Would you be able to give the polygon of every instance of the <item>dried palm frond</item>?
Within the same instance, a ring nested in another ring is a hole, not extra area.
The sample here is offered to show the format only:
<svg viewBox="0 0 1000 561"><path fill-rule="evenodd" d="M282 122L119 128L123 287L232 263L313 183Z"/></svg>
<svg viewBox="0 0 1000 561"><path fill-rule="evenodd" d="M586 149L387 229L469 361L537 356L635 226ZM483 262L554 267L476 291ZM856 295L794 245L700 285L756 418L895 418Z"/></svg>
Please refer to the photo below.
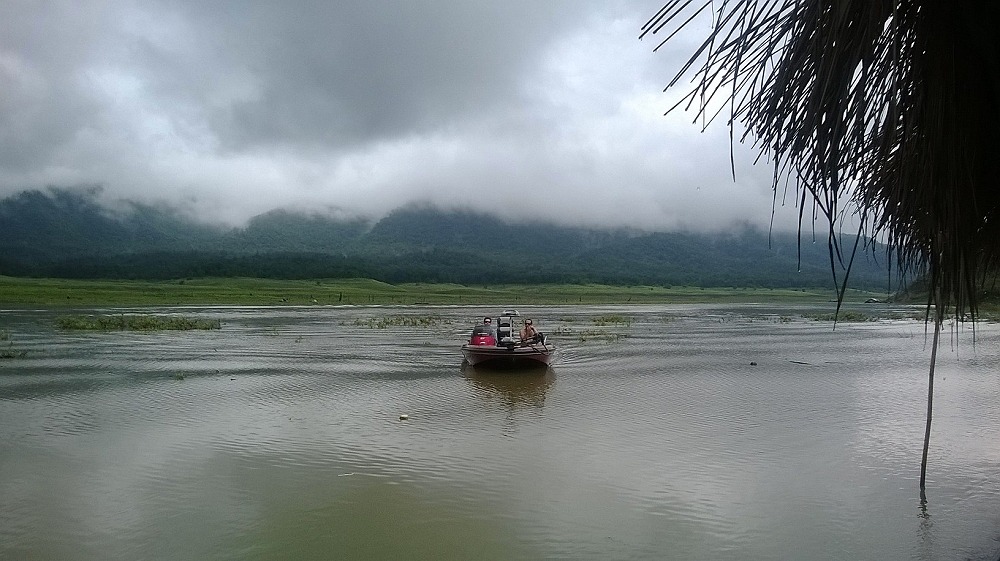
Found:
<svg viewBox="0 0 1000 561"><path fill-rule="evenodd" d="M645 24L640 37L667 31L658 49L698 15L712 14L714 21L707 38L667 87L675 86L684 76L694 73L694 85L676 106L696 109L697 118L713 119L721 107L729 107L730 127L739 122L775 167L775 190L785 184L795 185L802 220L807 203L813 205L811 216L821 216L829 222L829 240L837 258L844 260L835 227L848 213L859 217L864 239L886 241L903 271L926 271L936 316L948 311L976 315L978 281L1000 262L1000 191L996 187L1000 159L992 156L1000 91L1000 64L992 33L997 23L993 10L981 11L978 3L890 0L673 0Z"/></svg>
<svg viewBox="0 0 1000 561"><path fill-rule="evenodd" d="M693 72L693 87L675 107L695 108L697 116L709 122L720 108L729 107L729 127L741 122L757 147L773 162L775 197L781 184L794 185L800 206L800 232L806 203L828 221L831 258L845 259L834 226L849 214L858 217L864 239L885 241L902 272L924 272L928 283L928 310L934 312L935 346L946 311L977 316L977 290L1000 263L1000 157L994 156L1000 95L1000 54L993 33L999 25L997 10L980 3L919 0L672 0L644 25L640 37L668 32L655 51L700 14L711 14L714 20L706 39L667 87ZM920 485L923 490L931 415L934 357L932 353L924 457Z"/></svg>

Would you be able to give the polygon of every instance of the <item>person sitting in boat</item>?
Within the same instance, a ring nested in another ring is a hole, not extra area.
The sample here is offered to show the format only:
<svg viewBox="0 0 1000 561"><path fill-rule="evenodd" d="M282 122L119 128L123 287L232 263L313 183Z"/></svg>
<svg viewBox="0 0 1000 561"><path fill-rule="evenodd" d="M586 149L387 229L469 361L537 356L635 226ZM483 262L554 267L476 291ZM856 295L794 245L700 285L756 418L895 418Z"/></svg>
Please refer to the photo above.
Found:
<svg viewBox="0 0 1000 561"><path fill-rule="evenodd" d="M543 338L542 334L534 327L532 319L526 319L520 333L520 339L523 344L536 343L541 342Z"/></svg>

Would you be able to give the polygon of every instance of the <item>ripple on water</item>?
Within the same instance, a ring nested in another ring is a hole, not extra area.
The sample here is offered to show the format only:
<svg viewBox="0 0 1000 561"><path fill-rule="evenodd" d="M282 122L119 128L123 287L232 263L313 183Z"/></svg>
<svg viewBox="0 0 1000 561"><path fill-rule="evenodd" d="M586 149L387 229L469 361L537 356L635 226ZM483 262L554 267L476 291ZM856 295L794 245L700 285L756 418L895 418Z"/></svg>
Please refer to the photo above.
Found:
<svg viewBox="0 0 1000 561"><path fill-rule="evenodd" d="M972 557L994 545L998 492L995 468L1000 456L991 437L998 429L995 335L986 327L973 357L946 353L941 363L932 458L931 527L920 526L914 488L922 431L926 349L902 324L881 327L840 325L835 332L817 322L774 320L766 309L570 307L549 313L544 326L560 349L554 367L513 375L463 367L458 347L473 309L444 311L443 331L463 326L453 342L430 330L354 328L351 321L376 312L320 310L215 310L226 322L220 332L136 336L47 334L33 339L37 352L0 370L0 428L7 449L0 486L19 523L0 513L0 558L10 551L5 544L77 543L83 534L100 535L105 548L82 546L82 558L143 556L150 551L170 551L165 537L191 545L189 558L266 547L266 543L293 543L302 527L332 556L340 551L319 528L340 528L364 512L398 512L403 501L412 501L413 522L427 535L474 521L504 532L501 541L524 545L528 558L688 558L829 558L829 550L848 558L908 559L926 546L929 558ZM629 315L629 324L602 326L590 320L593 315ZM578 339L584 329L621 337ZM482 531L462 536L479 545Z"/></svg>

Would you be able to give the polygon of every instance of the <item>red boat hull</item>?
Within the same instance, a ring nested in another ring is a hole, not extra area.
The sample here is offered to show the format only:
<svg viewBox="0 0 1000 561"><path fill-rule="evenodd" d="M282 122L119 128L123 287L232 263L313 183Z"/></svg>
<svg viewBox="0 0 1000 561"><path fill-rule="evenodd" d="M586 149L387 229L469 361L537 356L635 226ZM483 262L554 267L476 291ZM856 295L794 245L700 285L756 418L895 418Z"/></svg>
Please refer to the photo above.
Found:
<svg viewBox="0 0 1000 561"><path fill-rule="evenodd" d="M462 348L462 352L467 362L472 365L509 366L548 366L554 358L555 346L548 344L537 344L522 346L489 346L464 344Z"/></svg>

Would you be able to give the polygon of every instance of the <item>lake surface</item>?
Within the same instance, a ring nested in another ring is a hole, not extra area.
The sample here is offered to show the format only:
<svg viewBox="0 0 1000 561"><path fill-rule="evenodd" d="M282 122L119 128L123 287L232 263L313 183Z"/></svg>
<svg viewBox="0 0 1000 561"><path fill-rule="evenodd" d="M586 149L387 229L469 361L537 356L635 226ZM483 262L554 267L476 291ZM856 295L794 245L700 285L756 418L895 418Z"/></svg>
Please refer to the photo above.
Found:
<svg viewBox="0 0 1000 561"><path fill-rule="evenodd" d="M802 317L830 307L679 306L522 308L560 349L554 367L526 372L496 372L463 366L459 346L479 317L499 311L488 307L167 308L147 312L220 319L221 330L153 333L59 331L52 320L67 311L0 311L0 327L10 334L0 347L26 352L23 357L0 359L0 559L87 560L461 559L676 560L997 560L1000 542L1000 325L948 330L939 352L926 504L921 503L918 485L930 347L922 321L899 320L833 325ZM71 313L119 313L131 310L78 310ZM430 326L407 325L430 315Z"/></svg>

